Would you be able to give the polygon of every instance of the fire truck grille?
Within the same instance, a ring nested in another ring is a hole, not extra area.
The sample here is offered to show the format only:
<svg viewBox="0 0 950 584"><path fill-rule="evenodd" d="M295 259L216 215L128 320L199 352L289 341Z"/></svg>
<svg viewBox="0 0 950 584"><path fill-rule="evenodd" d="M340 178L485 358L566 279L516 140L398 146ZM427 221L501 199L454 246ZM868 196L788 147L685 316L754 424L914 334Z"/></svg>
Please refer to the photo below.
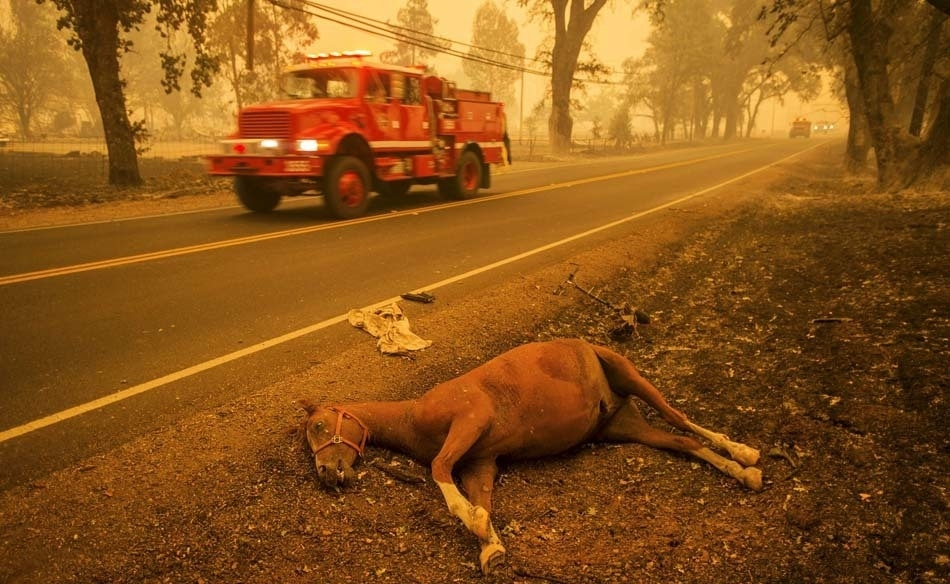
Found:
<svg viewBox="0 0 950 584"><path fill-rule="evenodd" d="M245 112L241 113L239 121L240 135L245 138L289 138L291 133L291 120L290 113L285 111L257 111L255 112Z"/></svg>

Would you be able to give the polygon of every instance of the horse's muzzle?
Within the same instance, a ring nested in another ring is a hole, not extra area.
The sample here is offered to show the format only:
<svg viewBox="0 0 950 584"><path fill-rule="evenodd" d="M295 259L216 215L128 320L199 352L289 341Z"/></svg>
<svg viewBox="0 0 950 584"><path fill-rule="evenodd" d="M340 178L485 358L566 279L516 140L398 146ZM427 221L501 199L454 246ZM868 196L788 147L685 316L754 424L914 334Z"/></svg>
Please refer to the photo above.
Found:
<svg viewBox="0 0 950 584"><path fill-rule="evenodd" d="M350 465L342 459L321 461L318 456L314 456L319 481L324 487L332 489L338 489L353 481L355 477L355 473Z"/></svg>

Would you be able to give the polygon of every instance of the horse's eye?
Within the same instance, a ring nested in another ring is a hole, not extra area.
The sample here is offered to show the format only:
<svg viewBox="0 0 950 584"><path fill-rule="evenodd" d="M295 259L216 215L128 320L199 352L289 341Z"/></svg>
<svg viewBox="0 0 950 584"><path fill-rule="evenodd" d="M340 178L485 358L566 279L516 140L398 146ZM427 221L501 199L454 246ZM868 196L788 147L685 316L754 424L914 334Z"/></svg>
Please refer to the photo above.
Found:
<svg viewBox="0 0 950 584"><path fill-rule="evenodd" d="M322 428L324 426L324 422L322 421L318 421L313 424L313 428L314 430L318 430Z"/></svg>

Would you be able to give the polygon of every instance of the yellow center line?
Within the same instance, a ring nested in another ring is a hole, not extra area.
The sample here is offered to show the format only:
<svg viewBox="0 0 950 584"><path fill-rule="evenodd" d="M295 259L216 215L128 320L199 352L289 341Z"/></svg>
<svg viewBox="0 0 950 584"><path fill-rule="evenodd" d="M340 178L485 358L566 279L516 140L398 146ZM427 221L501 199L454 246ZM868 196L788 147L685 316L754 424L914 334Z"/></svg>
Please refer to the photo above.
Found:
<svg viewBox="0 0 950 584"><path fill-rule="evenodd" d="M463 201L451 202L400 213L373 216L359 219L312 226L165 250L65 266L0 277L0 286L121 266L216 250L236 246L301 235L360 224L391 219L409 214L414 215L467 205L487 203L486 202L576 186L675 168L741 154L759 148L747 148L698 158L571 181L547 185L505 193L496 194Z"/></svg>

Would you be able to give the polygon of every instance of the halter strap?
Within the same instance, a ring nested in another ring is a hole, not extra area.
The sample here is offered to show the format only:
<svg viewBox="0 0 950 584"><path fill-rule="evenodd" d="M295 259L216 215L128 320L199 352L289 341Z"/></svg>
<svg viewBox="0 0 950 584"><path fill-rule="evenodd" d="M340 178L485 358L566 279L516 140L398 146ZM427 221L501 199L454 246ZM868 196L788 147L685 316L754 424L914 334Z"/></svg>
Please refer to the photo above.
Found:
<svg viewBox="0 0 950 584"><path fill-rule="evenodd" d="M327 441L318 447L312 449L315 456L320 450L332 445L341 443L354 449L360 457L362 457L370 434L368 427L358 418L341 407L331 406L325 409L338 413L337 420L333 436ZM362 434L358 444L342 436L341 430L344 419L350 419L356 422L360 427Z"/></svg>

